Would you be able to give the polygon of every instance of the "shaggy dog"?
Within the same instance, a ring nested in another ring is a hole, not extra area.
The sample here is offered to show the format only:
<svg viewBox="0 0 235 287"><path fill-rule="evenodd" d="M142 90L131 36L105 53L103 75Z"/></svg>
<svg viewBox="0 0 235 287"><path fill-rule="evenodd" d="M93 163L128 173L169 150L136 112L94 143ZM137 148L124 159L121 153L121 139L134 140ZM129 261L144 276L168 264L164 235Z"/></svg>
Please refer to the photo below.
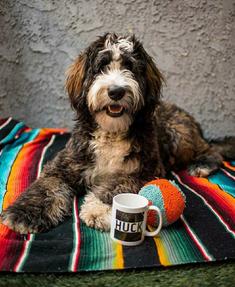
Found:
<svg viewBox="0 0 235 287"><path fill-rule="evenodd" d="M187 166L191 175L202 177L207 176L218 168L222 161L221 153L229 151L231 145L222 146L208 144L203 137L199 126L191 116L181 109L160 99L163 78L152 59L146 52L141 44L134 36L128 37L123 37L108 33L94 42L80 55L69 69L66 86L72 105L76 113L76 123L70 139L65 148L49 163L45 166L40 178L33 183L16 201L13 205L7 208L1 215L2 222L15 231L22 233L34 233L47 230L59 224L67 216L71 213L72 200L79 187L84 186L88 191L80 211L80 216L87 226L109 231L110 225L110 215L112 200L115 195L128 192L137 193L144 184L155 177L164 177L169 170L182 168Z"/></svg>

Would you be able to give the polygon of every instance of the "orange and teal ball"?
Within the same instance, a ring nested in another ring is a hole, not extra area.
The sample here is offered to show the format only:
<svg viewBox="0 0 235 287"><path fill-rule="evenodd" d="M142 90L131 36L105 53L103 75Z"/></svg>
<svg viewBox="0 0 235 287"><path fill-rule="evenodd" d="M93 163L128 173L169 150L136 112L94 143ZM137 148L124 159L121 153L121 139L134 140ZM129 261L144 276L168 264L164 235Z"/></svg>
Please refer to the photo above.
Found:
<svg viewBox="0 0 235 287"><path fill-rule="evenodd" d="M177 221L180 216L183 212L186 203L185 196L178 186L174 181L163 179L157 179L147 183L140 191L139 194L143 196L148 199L150 205L154 205L158 207L162 214L163 226L167 226ZM152 226L158 226L158 218L156 212L151 210L148 212L147 223Z"/></svg>

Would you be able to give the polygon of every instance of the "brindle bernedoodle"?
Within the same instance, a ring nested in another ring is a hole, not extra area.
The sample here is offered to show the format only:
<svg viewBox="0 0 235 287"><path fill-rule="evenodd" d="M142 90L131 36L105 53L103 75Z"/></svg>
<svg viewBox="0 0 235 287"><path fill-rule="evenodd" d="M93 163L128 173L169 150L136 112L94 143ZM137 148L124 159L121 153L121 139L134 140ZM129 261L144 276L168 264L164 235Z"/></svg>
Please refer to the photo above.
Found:
<svg viewBox="0 0 235 287"><path fill-rule="evenodd" d="M80 211L80 217L88 226L108 231L110 227L110 213L112 200L115 195L128 192L137 193L144 184L155 177L164 177L169 170L182 168L187 166L191 175L202 177L207 176L218 168L222 161L222 154L230 156L235 154L233 149L234 139L228 138L226 143L209 144L203 137L199 126L192 116L174 105L161 101L161 90L163 78L152 59L146 52L142 45L134 36L123 37L108 33L94 42L82 53L78 57L69 69L66 86L72 105L76 113L76 123L70 139L65 148L49 163L45 167L40 177L17 199L15 203L4 211L1 216L2 223L14 230L21 233L35 233L47 230L59 224L66 216L70 215L73 197L80 186L84 186L88 191Z"/></svg>

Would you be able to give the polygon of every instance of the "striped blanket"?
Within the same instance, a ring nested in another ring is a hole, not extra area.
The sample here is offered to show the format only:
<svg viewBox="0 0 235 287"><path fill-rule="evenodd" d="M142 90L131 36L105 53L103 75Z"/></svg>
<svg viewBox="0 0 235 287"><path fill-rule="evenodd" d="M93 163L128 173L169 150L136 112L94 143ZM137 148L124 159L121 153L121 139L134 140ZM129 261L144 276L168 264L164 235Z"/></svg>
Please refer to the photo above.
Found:
<svg viewBox="0 0 235 287"><path fill-rule="evenodd" d="M235 259L235 162L225 162L220 170L215 174L206 179L192 177L185 171L170 174L170 178L175 180L177 184L181 187L187 198L187 205L183 215L175 224L163 229L158 237L145 239L144 243L135 247L124 247L112 241L108 233L99 231L89 228L79 220L79 210L83 200L83 196L78 194L73 203L73 216L65 220L62 224L46 233L21 235L10 230L5 225L0 225L0 270L18 272L69 272L83 271L162 266L231 259ZM0 210L5 208L9 205L39 176L44 164L55 156L57 152L63 148L70 135L63 129L30 129L21 122L8 118L0 121Z"/></svg>

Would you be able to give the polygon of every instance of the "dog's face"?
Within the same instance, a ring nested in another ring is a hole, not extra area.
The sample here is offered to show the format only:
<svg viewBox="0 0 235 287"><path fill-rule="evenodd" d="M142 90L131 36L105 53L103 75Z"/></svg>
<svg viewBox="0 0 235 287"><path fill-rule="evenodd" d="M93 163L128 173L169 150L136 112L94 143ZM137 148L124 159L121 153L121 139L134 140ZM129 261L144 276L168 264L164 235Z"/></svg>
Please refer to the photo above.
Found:
<svg viewBox="0 0 235 287"><path fill-rule="evenodd" d="M140 42L136 40L134 36L128 37L122 37L115 34L107 34L90 45L78 58L68 71L68 76L66 85L71 101L72 105L78 114L83 113L88 111L91 114L95 121L103 130L111 132L123 132L127 131L135 119L136 115L143 110L150 115L159 101L162 77L151 58L146 52Z"/></svg>

